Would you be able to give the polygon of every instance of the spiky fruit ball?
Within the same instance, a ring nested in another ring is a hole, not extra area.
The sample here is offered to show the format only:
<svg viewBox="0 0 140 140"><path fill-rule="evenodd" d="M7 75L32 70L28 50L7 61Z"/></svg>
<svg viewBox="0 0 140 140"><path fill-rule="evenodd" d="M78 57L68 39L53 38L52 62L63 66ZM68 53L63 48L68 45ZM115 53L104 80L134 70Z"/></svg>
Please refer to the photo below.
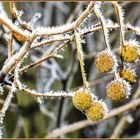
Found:
<svg viewBox="0 0 140 140"><path fill-rule="evenodd" d="M106 111L105 107L103 103L99 101L95 101L97 102L93 102L91 106L86 110L86 116L91 120L95 122L103 119L105 115Z"/></svg>
<svg viewBox="0 0 140 140"><path fill-rule="evenodd" d="M98 54L95 60L95 65L97 69L101 72L108 72L112 71L114 67L116 64L115 59L111 52L108 50L104 50L106 51L103 51L99 53Z"/></svg>
<svg viewBox="0 0 140 140"><path fill-rule="evenodd" d="M112 82L107 85L106 90L108 98L111 99L111 100L116 102L121 101L128 97L130 94L130 89L131 89L129 84L124 80L120 78L121 79L116 79L112 81Z"/></svg>
<svg viewBox="0 0 140 140"><path fill-rule="evenodd" d="M121 77L127 81L131 83L135 83L136 81L136 75L134 71L130 69L122 69L124 70L119 70L118 74L121 76L119 77Z"/></svg>
<svg viewBox="0 0 140 140"><path fill-rule="evenodd" d="M91 94L90 93L86 91L87 92L80 90L76 91L76 92L73 98L73 103L76 108L80 110L85 110L90 107L90 106L92 103L92 99L93 99Z"/></svg>
<svg viewBox="0 0 140 140"><path fill-rule="evenodd" d="M139 57L139 46L137 42L135 41L136 42L132 41L128 41L130 42L126 42L124 46L121 46L120 51L120 55L121 53L122 58L125 62L132 63L136 61Z"/></svg>

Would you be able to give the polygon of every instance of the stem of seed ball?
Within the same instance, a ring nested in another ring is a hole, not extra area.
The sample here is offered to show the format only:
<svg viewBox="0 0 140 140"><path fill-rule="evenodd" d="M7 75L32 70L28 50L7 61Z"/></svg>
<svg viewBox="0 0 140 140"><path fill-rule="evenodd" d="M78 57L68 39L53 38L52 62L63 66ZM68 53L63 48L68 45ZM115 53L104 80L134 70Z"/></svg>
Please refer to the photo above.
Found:
<svg viewBox="0 0 140 140"><path fill-rule="evenodd" d="M112 2L113 4L117 15L118 21L120 28L120 37L121 45L124 46L125 46L124 41L125 43L124 39L125 41L124 36L124 32L125 34L124 30L124 26L123 15L123 11L122 11L120 6L119 6L117 2Z"/></svg>
<svg viewBox="0 0 140 140"><path fill-rule="evenodd" d="M106 47L107 48L111 49L110 48L109 37L109 31L106 25L106 21L102 12L100 9L100 5L101 3L97 4L95 4L94 7L94 11L101 24L103 32L104 39Z"/></svg>
<svg viewBox="0 0 140 140"><path fill-rule="evenodd" d="M121 8L118 4L117 2L112 2L114 6L117 16L120 29L120 37L121 47L125 47L125 43L124 45L125 40L124 35L125 35L124 28L123 14L124 14ZM121 64L122 69L124 69L124 65L123 60L121 55L120 54Z"/></svg>
<svg viewBox="0 0 140 140"><path fill-rule="evenodd" d="M78 34L76 30L75 32L75 36L77 51L78 57L80 65L81 72L83 81L84 88L87 89L88 89L87 80L86 81L86 76L84 68L84 55L83 54L81 42L79 32Z"/></svg>

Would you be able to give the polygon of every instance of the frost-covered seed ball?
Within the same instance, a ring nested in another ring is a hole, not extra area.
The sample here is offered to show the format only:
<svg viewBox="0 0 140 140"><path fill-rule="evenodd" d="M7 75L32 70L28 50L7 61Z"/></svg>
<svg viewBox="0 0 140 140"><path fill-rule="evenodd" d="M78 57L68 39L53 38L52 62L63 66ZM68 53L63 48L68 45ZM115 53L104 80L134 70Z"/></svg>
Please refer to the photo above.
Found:
<svg viewBox="0 0 140 140"><path fill-rule="evenodd" d="M90 107L90 106L92 102L92 97L90 93L79 90L77 91L76 92L73 98L73 103L76 108L80 110L84 110Z"/></svg>
<svg viewBox="0 0 140 140"><path fill-rule="evenodd" d="M91 106L86 110L86 116L91 120L95 122L103 119L105 115L106 111L104 106L101 102L95 101L97 102L93 102Z"/></svg>

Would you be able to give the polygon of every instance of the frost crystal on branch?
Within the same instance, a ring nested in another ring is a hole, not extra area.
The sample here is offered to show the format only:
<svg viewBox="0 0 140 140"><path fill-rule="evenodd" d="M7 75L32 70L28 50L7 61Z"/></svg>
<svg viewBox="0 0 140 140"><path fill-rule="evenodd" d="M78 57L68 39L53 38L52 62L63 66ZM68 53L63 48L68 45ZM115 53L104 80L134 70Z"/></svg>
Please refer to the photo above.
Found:
<svg viewBox="0 0 140 140"><path fill-rule="evenodd" d="M46 27L48 28L44 27L37 27L36 31L38 34L39 35L44 36L56 34L60 34L70 30L73 29L73 28L75 24L75 22L70 23L66 24L56 27L58 26L54 27Z"/></svg>
<svg viewBox="0 0 140 140"><path fill-rule="evenodd" d="M133 26L129 23L126 24L128 28L133 30L133 32L134 30L136 34L139 35L140 35L140 28L139 27L135 27Z"/></svg>

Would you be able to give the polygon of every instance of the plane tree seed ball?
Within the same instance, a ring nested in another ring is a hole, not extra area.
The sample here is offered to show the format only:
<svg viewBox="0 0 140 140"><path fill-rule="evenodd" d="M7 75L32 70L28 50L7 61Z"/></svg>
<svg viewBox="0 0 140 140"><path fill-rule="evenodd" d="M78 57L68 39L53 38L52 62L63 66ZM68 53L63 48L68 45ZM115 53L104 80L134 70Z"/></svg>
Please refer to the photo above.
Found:
<svg viewBox="0 0 140 140"><path fill-rule="evenodd" d="M78 92L77 90L73 98L73 103L76 108L80 110L84 110L88 108L89 108L92 103L92 97L90 93L78 90Z"/></svg>
<svg viewBox="0 0 140 140"><path fill-rule="evenodd" d="M103 104L102 103L97 101L98 102L93 102L91 106L86 110L86 115L90 120L95 122L103 119L105 115L106 111L106 110Z"/></svg>
<svg viewBox="0 0 140 140"><path fill-rule="evenodd" d="M125 62L132 63L137 61L139 57L139 46L137 42L135 41L128 41L130 42L126 42L125 45L120 47L120 53L122 57L122 58Z"/></svg>
<svg viewBox="0 0 140 140"><path fill-rule="evenodd" d="M116 65L116 60L112 53L110 51L106 50L104 51L103 51L99 53L98 54L95 60L95 67L101 72L109 72L113 70L116 66L117 64Z"/></svg>
<svg viewBox="0 0 140 140"><path fill-rule="evenodd" d="M119 72L118 72L120 76L121 77L127 81L131 83L135 83L136 81L136 75L134 71L130 69L122 69L124 70L119 70Z"/></svg>
<svg viewBox="0 0 140 140"><path fill-rule="evenodd" d="M122 80L115 80L117 79L113 80L112 82L107 85L106 90L108 98L111 99L111 100L116 102L121 101L128 97L129 94L130 96L130 85L128 83L121 79Z"/></svg>

